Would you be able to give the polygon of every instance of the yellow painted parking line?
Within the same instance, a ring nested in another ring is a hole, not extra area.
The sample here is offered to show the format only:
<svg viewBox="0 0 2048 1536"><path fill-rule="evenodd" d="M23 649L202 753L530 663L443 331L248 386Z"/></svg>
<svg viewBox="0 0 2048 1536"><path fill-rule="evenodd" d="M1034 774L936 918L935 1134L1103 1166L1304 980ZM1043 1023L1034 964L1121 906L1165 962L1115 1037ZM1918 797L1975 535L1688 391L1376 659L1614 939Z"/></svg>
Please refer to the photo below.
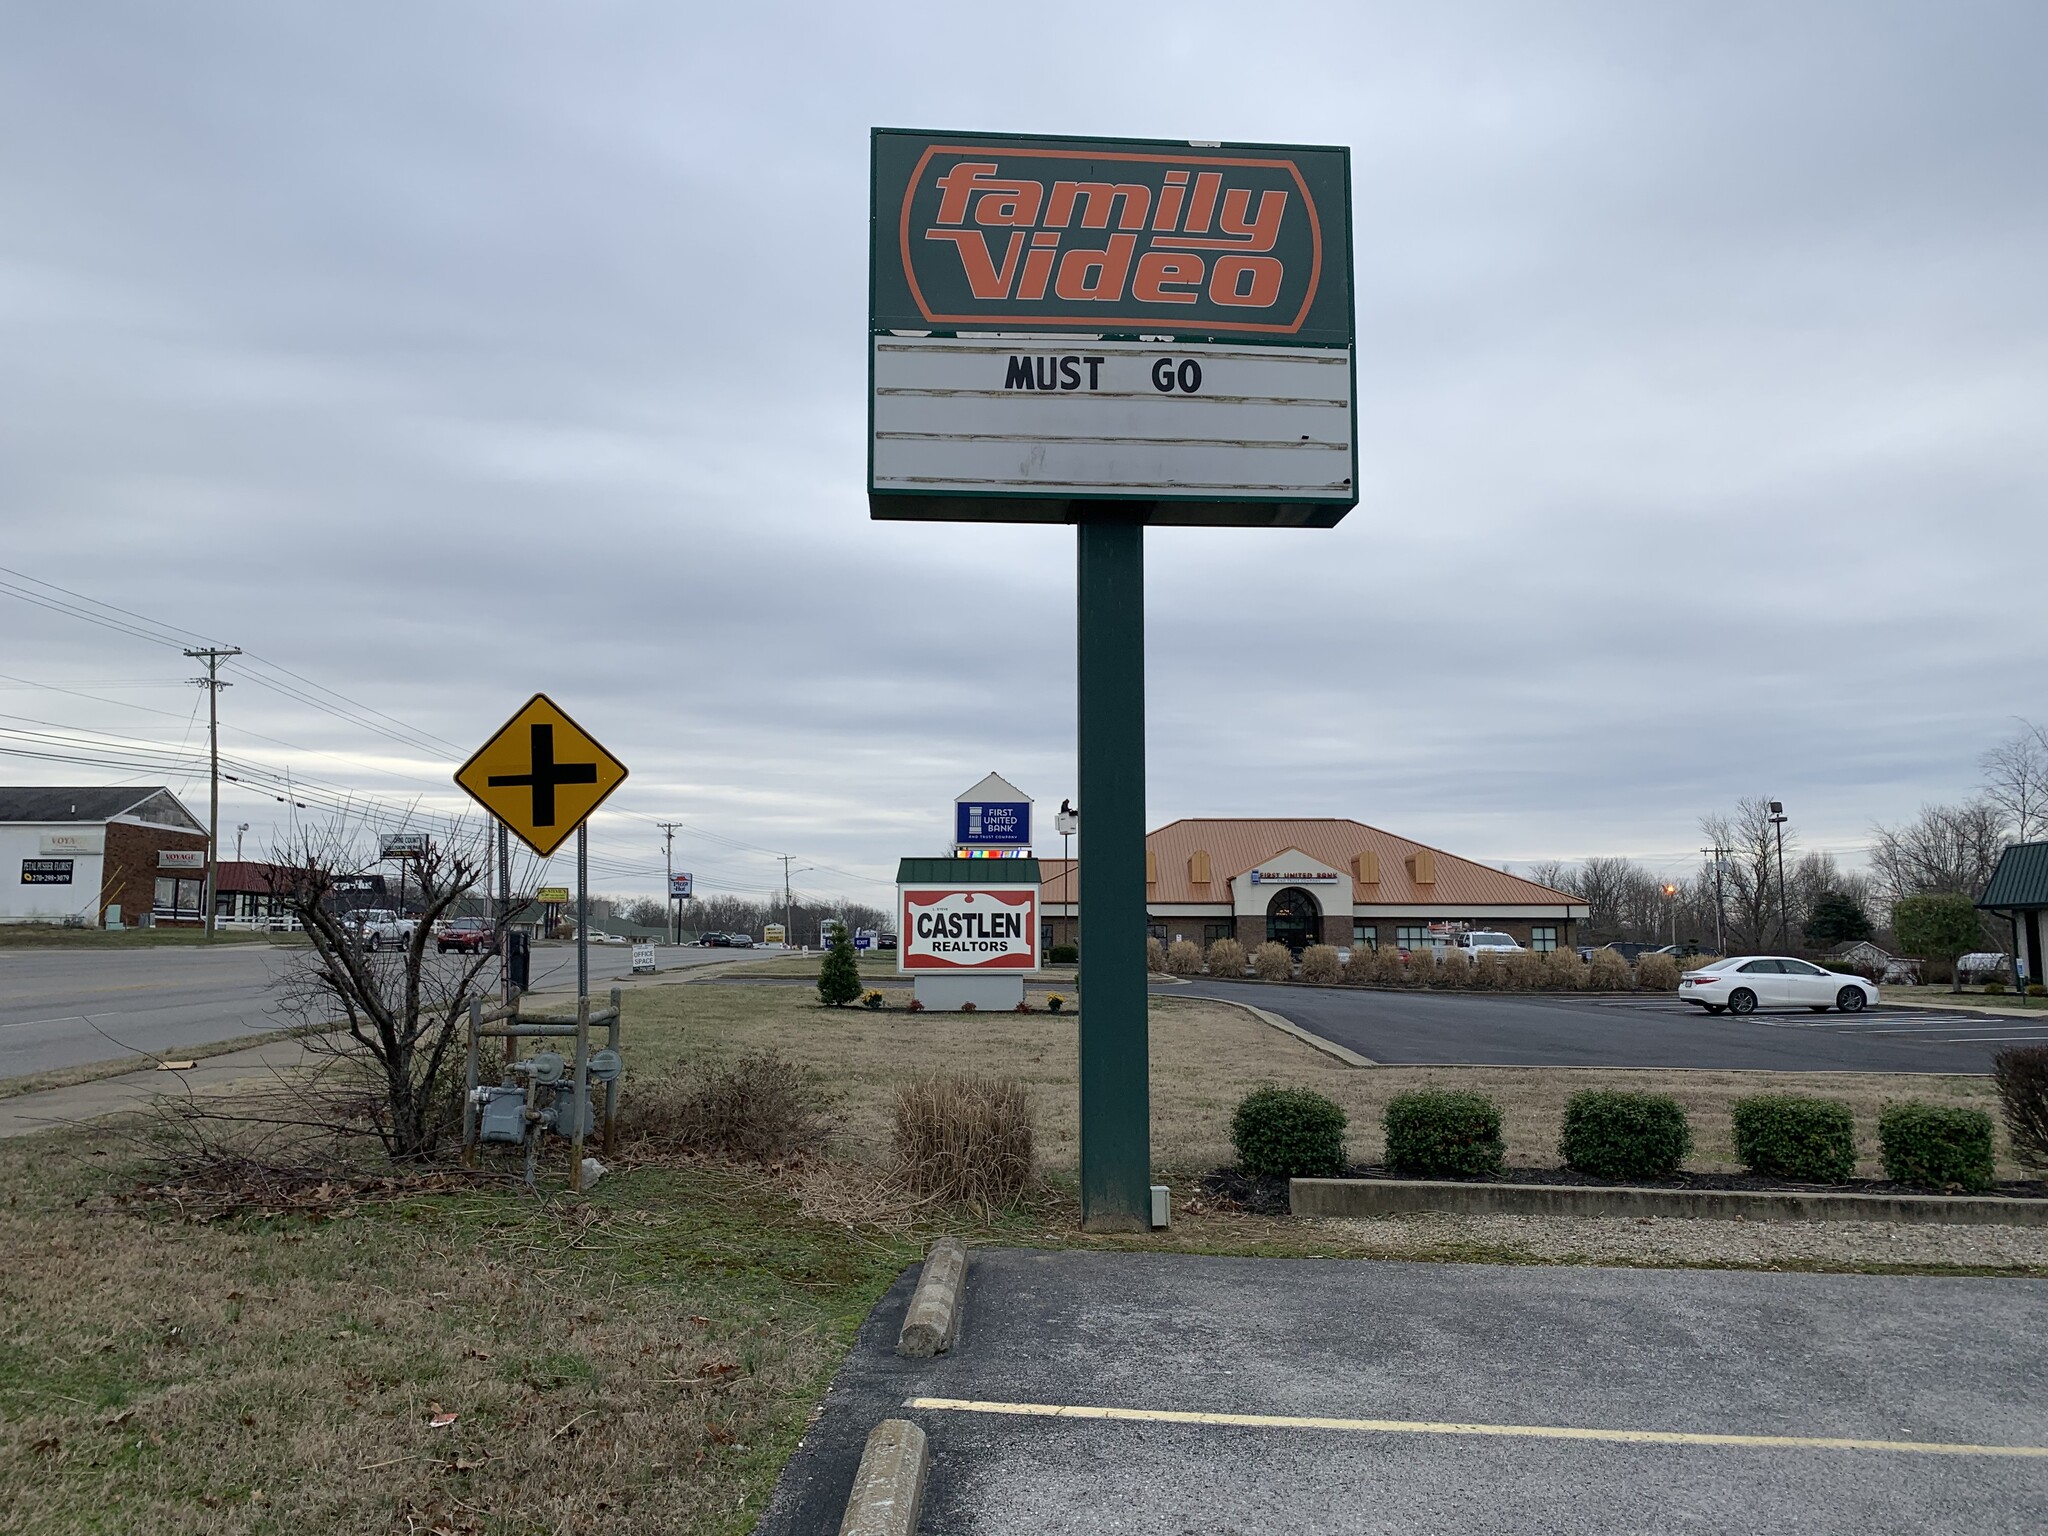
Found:
<svg viewBox="0 0 2048 1536"><path fill-rule="evenodd" d="M904 1405L910 1409L1045 1418L1197 1424L1207 1426L1314 1430L1365 1433L1473 1436L1590 1441L1629 1444L1869 1451L1950 1456L2048 1458L2048 1446L2018 1446L1833 1437L1726 1434L1549 1426L1201 1412L913 1397Z"/></svg>

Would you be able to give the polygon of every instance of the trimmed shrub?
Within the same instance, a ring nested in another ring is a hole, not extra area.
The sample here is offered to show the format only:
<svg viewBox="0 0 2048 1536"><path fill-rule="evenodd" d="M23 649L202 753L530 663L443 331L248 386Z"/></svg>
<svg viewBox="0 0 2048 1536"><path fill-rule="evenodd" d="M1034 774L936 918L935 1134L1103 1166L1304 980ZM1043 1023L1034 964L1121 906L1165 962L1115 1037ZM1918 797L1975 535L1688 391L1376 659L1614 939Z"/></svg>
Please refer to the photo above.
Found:
<svg viewBox="0 0 2048 1536"><path fill-rule="evenodd" d="M1313 1091L1269 1086L1253 1091L1242 1100L1233 1115L1231 1133L1239 1168L1248 1175L1278 1177L1338 1177L1345 1167L1344 1134L1348 1121L1344 1110L1333 1101Z"/></svg>
<svg viewBox="0 0 2048 1536"><path fill-rule="evenodd" d="M1640 957L1636 967L1636 982L1641 989L1653 991L1673 991L1677 989L1681 974L1676 957L1659 953L1646 953Z"/></svg>
<svg viewBox="0 0 2048 1536"><path fill-rule="evenodd" d="M1159 939L1148 935L1146 942L1147 970L1153 973L1163 973L1165 969L1165 949Z"/></svg>
<svg viewBox="0 0 2048 1536"><path fill-rule="evenodd" d="M1988 995L2003 995L2006 990L2006 985L2003 981L1993 980L1984 984L1981 991Z"/></svg>
<svg viewBox="0 0 2048 1536"><path fill-rule="evenodd" d="M1449 988L1463 988L1469 984L1471 977L1471 966L1469 958L1462 949L1452 949L1445 952L1440 961L1437 979L1442 986Z"/></svg>
<svg viewBox="0 0 2048 1536"><path fill-rule="evenodd" d="M1994 1073L2006 1125L2016 1159L2033 1169L2048 1170L2048 1046L2026 1046L2003 1049L1993 1057Z"/></svg>
<svg viewBox="0 0 2048 1536"><path fill-rule="evenodd" d="M898 1086L892 1145L907 1182L916 1193L951 1202L967 1202L987 1208L1012 1202L1031 1184L1034 1168L1034 1106L1029 1090L1015 1078L941 1073L928 1075Z"/></svg>
<svg viewBox="0 0 2048 1536"><path fill-rule="evenodd" d="M1663 1095L1591 1090L1576 1093L1567 1103L1559 1146L1560 1157L1571 1169L1604 1178L1625 1179L1668 1178L1678 1171L1691 1148L1691 1133L1684 1111L1674 1098Z"/></svg>
<svg viewBox="0 0 2048 1536"><path fill-rule="evenodd" d="M1994 1181L1991 1117L1983 1111L1907 1100L1887 1106L1880 1119L1879 1140L1885 1175L1893 1181L1942 1189L1957 1188L1970 1193L1990 1189Z"/></svg>
<svg viewBox="0 0 2048 1536"><path fill-rule="evenodd" d="M2031 997L2048 997L2048 984L2035 982L2027 986L2027 995Z"/></svg>
<svg viewBox="0 0 2048 1536"><path fill-rule="evenodd" d="M1048 947L1046 958L1046 964L1058 966L1078 964L1079 958L1078 946L1071 944L1054 944Z"/></svg>
<svg viewBox="0 0 2048 1536"><path fill-rule="evenodd" d="M1633 983L1633 972L1626 958L1617 951L1604 947L1593 950L1587 965L1587 984L1590 989L1604 991L1627 990Z"/></svg>
<svg viewBox="0 0 2048 1536"><path fill-rule="evenodd" d="M1425 1176L1479 1177L1499 1173L1505 1152L1498 1106L1481 1094L1455 1091L1430 1091L1398 1094L1388 1102L1383 1117L1386 1145L1386 1162L1390 1171Z"/></svg>
<svg viewBox="0 0 2048 1536"><path fill-rule="evenodd" d="M1234 939L1225 938L1217 940L1209 946L1206 960L1208 972L1212 976L1239 978L1245 973L1246 957L1243 946Z"/></svg>
<svg viewBox="0 0 2048 1536"><path fill-rule="evenodd" d="M1306 982L1328 983L1338 981L1341 969L1336 947L1324 944L1318 944L1305 948L1301 960L1301 979Z"/></svg>
<svg viewBox="0 0 2048 1536"><path fill-rule="evenodd" d="M1202 951L1199 945L1186 939L1177 939L1166 949L1165 966L1168 972L1177 976L1191 976L1199 973L1203 963Z"/></svg>
<svg viewBox="0 0 2048 1536"><path fill-rule="evenodd" d="M1252 960L1260 980L1267 981L1286 981L1292 979L1294 962L1292 953L1284 944L1270 940L1260 945Z"/></svg>
<svg viewBox="0 0 2048 1536"><path fill-rule="evenodd" d="M1753 1096L1737 1100L1732 1107L1734 1141L1738 1159L1751 1171L1765 1176L1825 1183L1844 1183L1853 1176L1855 1161L1854 1124L1851 1109L1839 1101L1790 1094Z"/></svg>

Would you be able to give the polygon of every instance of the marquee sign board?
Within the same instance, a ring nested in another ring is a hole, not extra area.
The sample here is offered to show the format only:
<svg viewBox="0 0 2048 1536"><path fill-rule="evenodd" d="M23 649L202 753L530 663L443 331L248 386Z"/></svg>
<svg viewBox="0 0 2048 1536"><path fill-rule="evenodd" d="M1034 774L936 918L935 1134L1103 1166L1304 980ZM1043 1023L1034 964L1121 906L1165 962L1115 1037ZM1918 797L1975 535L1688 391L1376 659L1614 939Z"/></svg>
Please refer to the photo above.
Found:
<svg viewBox="0 0 2048 1536"><path fill-rule="evenodd" d="M948 884L900 886L898 972L1030 972L1039 969L1039 887L1032 883L979 887Z"/></svg>
<svg viewBox="0 0 2048 1536"><path fill-rule="evenodd" d="M1148 523L1333 526L1357 500L1348 150L875 131L873 141L871 282L870 507L876 519L1068 522L1075 502L1142 501Z"/></svg>
<svg viewBox="0 0 2048 1536"><path fill-rule="evenodd" d="M669 876L669 893L672 899L692 899L694 887L693 873L687 872L673 873Z"/></svg>
<svg viewBox="0 0 2048 1536"><path fill-rule="evenodd" d="M1030 845L1031 801L1017 802L956 801L955 843L965 847L981 846L1012 847Z"/></svg>

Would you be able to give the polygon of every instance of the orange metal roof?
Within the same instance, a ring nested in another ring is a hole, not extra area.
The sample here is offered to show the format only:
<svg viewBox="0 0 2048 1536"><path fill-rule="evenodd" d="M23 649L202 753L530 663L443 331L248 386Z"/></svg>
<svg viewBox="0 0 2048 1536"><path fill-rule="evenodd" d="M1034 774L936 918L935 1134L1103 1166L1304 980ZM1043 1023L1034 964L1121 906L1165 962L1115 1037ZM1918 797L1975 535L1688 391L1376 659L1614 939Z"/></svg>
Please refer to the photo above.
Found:
<svg viewBox="0 0 2048 1536"><path fill-rule="evenodd" d="M1471 907L1580 904L1577 897L1346 818L1308 819L1182 819L1149 833L1145 843L1157 871L1157 883L1148 888L1149 903L1229 902L1231 879L1291 848L1341 871L1353 871L1352 860L1365 852L1377 853L1380 879L1375 886L1352 880L1354 903ZM1075 860L1041 859L1042 899L1051 904L1076 900ZM1207 885L1195 885L1189 878L1191 856L1199 850L1209 854L1212 879ZM1410 860L1420 851L1434 855L1434 884L1416 883Z"/></svg>

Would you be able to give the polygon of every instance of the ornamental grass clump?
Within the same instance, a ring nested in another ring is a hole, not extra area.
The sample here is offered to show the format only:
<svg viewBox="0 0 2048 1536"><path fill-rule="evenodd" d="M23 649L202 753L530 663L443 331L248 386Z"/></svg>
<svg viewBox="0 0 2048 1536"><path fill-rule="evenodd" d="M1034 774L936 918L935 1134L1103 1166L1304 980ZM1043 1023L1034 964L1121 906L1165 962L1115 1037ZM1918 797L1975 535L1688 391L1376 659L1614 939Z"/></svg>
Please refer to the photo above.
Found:
<svg viewBox="0 0 2048 1536"><path fill-rule="evenodd" d="M973 1204L987 1209L1010 1204L1030 1186L1034 1172L1034 1107L1030 1091L1017 1079L939 1072L898 1086L892 1144L902 1175L914 1193L941 1201Z"/></svg>
<svg viewBox="0 0 2048 1536"><path fill-rule="evenodd" d="M1504 986L1505 972L1498 954L1489 951L1481 953L1472 960L1470 985L1477 990L1499 990Z"/></svg>
<svg viewBox="0 0 2048 1536"><path fill-rule="evenodd" d="M1887 1106L1879 1121L1880 1154L1887 1179L1942 1190L1980 1192L1992 1188L1994 1181L1991 1117L1983 1111L1908 1100Z"/></svg>
<svg viewBox="0 0 2048 1536"><path fill-rule="evenodd" d="M1150 973L1162 973L1166 970L1165 955L1165 947L1157 937L1148 936L1146 942L1147 968Z"/></svg>
<svg viewBox="0 0 2048 1536"><path fill-rule="evenodd" d="M1432 947L1424 947L1410 952L1407 960L1403 977L1404 984L1412 987L1423 988L1432 986L1437 982L1439 971L1439 959L1437 951Z"/></svg>
<svg viewBox="0 0 2048 1536"><path fill-rule="evenodd" d="M1206 958L1207 972L1213 977L1242 978L1246 964L1246 954L1242 945L1233 938L1218 939L1209 946Z"/></svg>
<svg viewBox="0 0 2048 1536"><path fill-rule="evenodd" d="M1231 1133L1240 1171L1262 1177L1339 1177L1345 1168L1344 1134L1348 1123L1344 1110L1329 1098L1309 1090L1267 1086L1251 1092L1239 1104L1232 1118Z"/></svg>
<svg viewBox="0 0 2048 1536"><path fill-rule="evenodd" d="M1548 987L1558 990L1580 990L1586 985L1586 965L1572 948L1566 947L1547 952L1543 957L1544 981Z"/></svg>
<svg viewBox="0 0 2048 1536"><path fill-rule="evenodd" d="M1648 991L1676 991L1681 974L1676 958L1667 954L1651 952L1641 956L1636 966L1636 981L1639 988Z"/></svg>
<svg viewBox="0 0 2048 1536"><path fill-rule="evenodd" d="M1464 988L1471 982L1472 969L1469 958L1462 949L1450 949L1443 955L1436 979L1439 985L1448 988Z"/></svg>
<svg viewBox="0 0 2048 1536"><path fill-rule="evenodd" d="M1293 955L1286 945L1270 940L1260 945L1254 957L1253 962L1259 979L1263 981L1276 982L1291 980L1293 973Z"/></svg>
<svg viewBox="0 0 2048 1536"><path fill-rule="evenodd" d="M1427 1177L1483 1177L1497 1174L1503 1166L1504 1149L1499 1108L1482 1094L1454 1091L1424 1091L1396 1095L1388 1102L1383 1117L1387 1166L1391 1172Z"/></svg>
<svg viewBox="0 0 2048 1536"><path fill-rule="evenodd" d="M1527 949L1508 953L1503 959L1508 986L1515 990L1540 990L1544 984L1546 973L1543 956Z"/></svg>
<svg viewBox="0 0 2048 1536"><path fill-rule="evenodd" d="M1304 982L1333 983L1339 979L1341 967L1336 948L1325 943L1306 947L1301 958L1301 978Z"/></svg>
<svg viewBox="0 0 2048 1536"><path fill-rule="evenodd" d="M1669 1178L1677 1173L1691 1149L1691 1134L1685 1113L1674 1097L1664 1095L1592 1090L1576 1093L1567 1103L1559 1146L1560 1158L1573 1170L1603 1178L1628 1180Z"/></svg>
<svg viewBox="0 0 2048 1536"><path fill-rule="evenodd" d="M1633 973L1628 961L1620 952L1603 946L1593 951L1587 964L1587 988L1599 991L1621 991L1630 989L1633 982Z"/></svg>
<svg viewBox="0 0 2048 1536"><path fill-rule="evenodd" d="M1177 976L1193 976L1200 972L1203 961L1203 954L1200 946L1186 939L1177 939L1166 949L1165 966L1168 973Z"/></svg>
<svg viewBox="0 0 2048 1536"><path fill-rule="evenodd" d="M1844 1183L1852 1177L1855 1164L1854 1124L1851 1109L1844 1102L1809 1096L1778 1094L1746 1097L1732 1104L1733 1136L1738 1159L1752 1172L1770 1177L1822 1183Z"/></svg>

